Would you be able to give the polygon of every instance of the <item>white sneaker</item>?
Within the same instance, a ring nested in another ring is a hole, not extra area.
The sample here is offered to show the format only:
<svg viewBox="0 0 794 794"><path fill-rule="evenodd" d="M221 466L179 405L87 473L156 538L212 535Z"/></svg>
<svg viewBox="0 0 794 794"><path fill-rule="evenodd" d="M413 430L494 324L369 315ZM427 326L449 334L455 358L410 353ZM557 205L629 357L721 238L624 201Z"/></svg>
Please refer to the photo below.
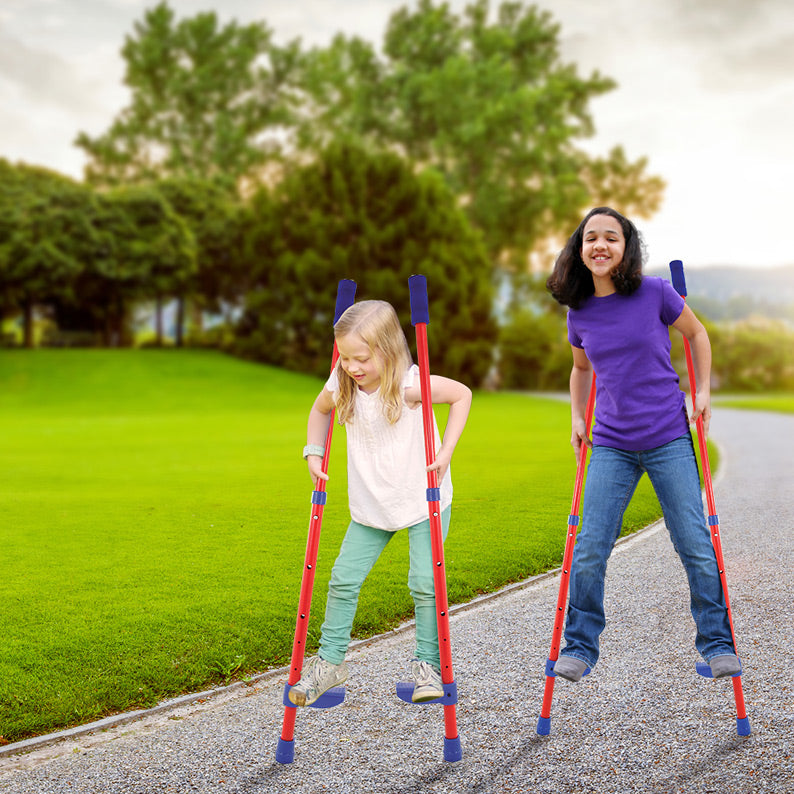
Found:
<svg viewBox="0 0 794 794"><path fill-rule="evenodd" d="M308 706L315 702L320 696L333 687L343 683L347 679L349 672L348 666L343 662L337 665L332 664L316 655L306 660L303 667L301 679L288 692L289 699L297 706Z"/></svg>
<svg viewBox="0 0 794 794"><path fill-rule="evenodd" d="M411 669L412 675L415 681L415 685L412 697L412 702L419 703L436 699L444 695L443 685L440 673L434 666L427 662L414 659L411 664Z"/></svg>

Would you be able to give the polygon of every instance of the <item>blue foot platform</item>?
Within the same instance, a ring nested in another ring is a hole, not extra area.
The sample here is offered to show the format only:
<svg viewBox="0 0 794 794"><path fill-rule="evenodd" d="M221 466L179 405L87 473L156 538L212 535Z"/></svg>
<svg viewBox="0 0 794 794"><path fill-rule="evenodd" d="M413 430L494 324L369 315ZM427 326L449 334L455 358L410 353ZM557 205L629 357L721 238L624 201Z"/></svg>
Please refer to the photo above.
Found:
<svg viewBox="0 0 794 794"><path fill-rule="evenodd" d="M699 675L705 678L714 678L711 668L709 664L705 662L696 662L696 670ZM739 673L737 673L733 676L728 677L737 677L741 676L743 671L740 669Z"/></svg>

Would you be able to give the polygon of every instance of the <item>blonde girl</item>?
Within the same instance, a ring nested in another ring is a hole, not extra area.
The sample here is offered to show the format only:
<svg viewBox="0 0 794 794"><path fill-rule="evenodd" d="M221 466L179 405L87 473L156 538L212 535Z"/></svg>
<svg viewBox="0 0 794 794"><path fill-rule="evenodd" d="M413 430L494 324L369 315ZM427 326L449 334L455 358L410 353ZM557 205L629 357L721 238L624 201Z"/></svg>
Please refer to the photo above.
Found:
<svg viewBox="0 0 794 794"><path fill-rule="evenodd" d="M406 339L392 305L382 301L362 301L351 306L339 319L334 328L339 355L338 363L310 410L304 454L313 482L329 477L322 472L322 457L332 409L336 408L338 421L346 427L349 501L351 521L332 571L318 654L306 660L300 681L289 691L289 698L298 706L310 705L329 689L346 681L349 672L344 660L349 645L360 589L373 565L396 531L406 529L409 537L409 588L415 604L416 647L411 669L415 682L413 701L420 702L442 696L429 523L427 508L423 423L418 368L413 365ZM440 483L443 535L446 539L451 514L452 486L449 468L453 453L467 421L472 396L468 386L444 377L431 375L432 402L451 405L442 444L436 427L436 460L429 469L437 470Z"/></svg>

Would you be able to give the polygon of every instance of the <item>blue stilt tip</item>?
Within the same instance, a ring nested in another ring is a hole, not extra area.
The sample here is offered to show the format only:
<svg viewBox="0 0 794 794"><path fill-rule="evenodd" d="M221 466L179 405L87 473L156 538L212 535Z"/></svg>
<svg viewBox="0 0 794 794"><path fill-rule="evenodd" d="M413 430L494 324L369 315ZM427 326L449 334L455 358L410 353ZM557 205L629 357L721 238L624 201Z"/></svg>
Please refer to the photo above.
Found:
<svg viewBox="0 0 794 794"><path fill-rule="evenodd" d="M280 738L278 742L275 758L276 762L283 764L292 763L294 759L294 740L288 741Z"/></svg>
<svg viewBox="0 0 794 794"><path fill-rule="evenodd" d="M462 756L462 750L459 736L452 739L445 737L444 742L444 759L448 762L455 762L461 760Z"/></svg>
<svg viewBox="0 0 794 794"><path fill-rule="evenodd" d="M745 717L743 718L737 718L737 734L740 736L749 736L751 732L749 718Z"/></svg>
<svg viewBox="0 0 794 794"><path fill-rule="evenodd" d="M550 724L551 722L550 717L544 717L540 716L538 720L537 727L536 731L538 735L544 736L548 736L550 733Z"/></svg>

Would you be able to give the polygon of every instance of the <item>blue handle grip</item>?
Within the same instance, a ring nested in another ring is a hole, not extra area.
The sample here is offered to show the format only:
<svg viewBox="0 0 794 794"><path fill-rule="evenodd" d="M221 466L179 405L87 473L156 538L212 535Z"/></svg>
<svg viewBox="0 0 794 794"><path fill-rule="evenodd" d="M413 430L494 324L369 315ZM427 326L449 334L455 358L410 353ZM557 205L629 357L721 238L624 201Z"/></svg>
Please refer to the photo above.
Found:
<svg viewBox="0 0 794 794"><path fill-rule="evenodd" d="M686 297L687 293L685 275L684 277L683 262L680 260L672 260L669 265L670 267L672 283L674 288L679 295Z"/></svg>
<svg viewBox="0 0 794 794"><path fill-rule="evenodd" d="M422 275L414 275L408 278L411 312L411 323L415 326L421 323L429 324L429 311L426 278Z"/></svg>
<svg viewBox="0 0 794 794"><path fill-rule="evenodd" d="M334 319L334 326L345 311L354 303L356 288L357 286L355 281L347 279L343 279L339 281L337 295Z"/></svg>

